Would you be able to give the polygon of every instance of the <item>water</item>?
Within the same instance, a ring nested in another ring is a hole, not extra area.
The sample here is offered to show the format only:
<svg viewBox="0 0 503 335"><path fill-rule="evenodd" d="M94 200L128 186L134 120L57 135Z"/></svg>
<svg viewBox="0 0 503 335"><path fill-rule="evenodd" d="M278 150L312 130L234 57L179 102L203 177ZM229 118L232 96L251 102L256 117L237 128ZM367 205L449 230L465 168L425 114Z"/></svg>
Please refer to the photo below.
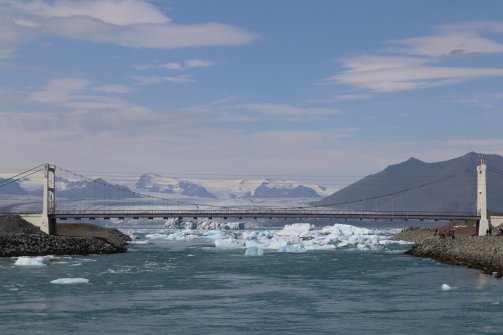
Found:
<svg viewBox="0 0 503 335"><path fill-rule="evenodd" d="M197 240L185 241L157 240L145 245L131 245L129 253L116 255L59 257L51 260L50 265L43 267L14 266L15 258L0 259L0 334L291 334L499 334L503 328L503 286L501 281L473 270L404 255L405 246L389 246L384 250L349 250L309 251L302 253L283 253L266 250L262 257L247 257L243 249L219 250L214 247L213 240ZM57 278L87 278L88 284L58 285L49 283ZM452 289L443 292L441 284L448 284Z"/></svg>

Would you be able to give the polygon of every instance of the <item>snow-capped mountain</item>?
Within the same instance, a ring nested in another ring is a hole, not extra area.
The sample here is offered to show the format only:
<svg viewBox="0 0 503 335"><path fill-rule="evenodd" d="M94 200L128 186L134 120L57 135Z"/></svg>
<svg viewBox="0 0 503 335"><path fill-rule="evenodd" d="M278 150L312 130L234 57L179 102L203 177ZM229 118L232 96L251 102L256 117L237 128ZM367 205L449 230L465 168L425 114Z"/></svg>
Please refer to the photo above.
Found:
<svg viewBox="0 0 503 335"><path fill-rule="evenodd" d="M209 192L205 187L187 180L176 178L165 177L155 174L143 174L136 183L135 188L141 191L156 192L160 193L175 194L194 197L215 198L215 196Z"/></svg>
<svg viewBox="0 0 503 335"><path fill-rule="evenodd" d="M101 178L94 179L94 181L78 179L72 180L56 175L56 192L58 197L78 199L88 199L104 197L120 198L135 197L133 192L147 193L153 195L157 193L164 196L169 195L176 197L196 197L200 198L229 200L236 199L250 199L267 198L286 199L319 198L331 194L335 190L330 190L323 186L308 184L301 184L297 182L262 179L190 179L169 177L157 174L142 174L136 182L113 184ZM22 181L16 190L20 194L41 195L43 186L41 180L31 180L27 179Z"/></svg>
<svg viewBox="0 0 503 335"><path fill-rule="evenodd" d="M95 181L87 180L82 180L72 181L56 176L55 180L57 196L68 198L78 198L76 199L104 197L119 198L130 197L132 193L126 186L111 184L100 178L93 180Z"/></svg>
<svg viewBox="0 0 503 335"><path fill-rule="evenodd" d="M211 198L226 199L251 198L313 198L325 196L331 193L325 186L311 185L302 185L298 183L287 181L280 181L263 179L255 180L204 180L198 179L191 180L180 178L167 177L156 174L143 174L134 186L139 191L156 192L186 196Z"/></svg>

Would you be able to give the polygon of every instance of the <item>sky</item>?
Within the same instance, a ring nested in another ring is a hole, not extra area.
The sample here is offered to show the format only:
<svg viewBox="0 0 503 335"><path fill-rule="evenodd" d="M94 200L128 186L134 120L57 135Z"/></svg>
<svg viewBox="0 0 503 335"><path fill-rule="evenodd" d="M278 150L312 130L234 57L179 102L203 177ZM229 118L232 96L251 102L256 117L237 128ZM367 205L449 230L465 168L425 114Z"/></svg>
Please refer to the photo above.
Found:
<svg viewBox="0 0 503 335"><path fill-rule="evenodd" d="M412 157L431 162L453 158L472 151L503 155L503 1L484 1L266 0L182 0L18 1L0 0L0 152L2 168L30 168L46 161L77 171L161 172L171 174L259 175L268 176L365 176Z"/></svg>

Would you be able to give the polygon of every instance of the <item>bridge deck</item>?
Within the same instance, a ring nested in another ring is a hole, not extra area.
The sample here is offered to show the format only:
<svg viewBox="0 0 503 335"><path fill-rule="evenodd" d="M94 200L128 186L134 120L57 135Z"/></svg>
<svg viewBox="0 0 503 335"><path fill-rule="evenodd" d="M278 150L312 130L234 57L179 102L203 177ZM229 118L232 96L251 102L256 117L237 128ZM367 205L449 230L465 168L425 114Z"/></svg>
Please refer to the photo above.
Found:
<svg viewBox="0 0 503 335"><path fill-rule="evenodd" d="M386 220L429 220L433 221L448 220L480 220L479 216L472 213L438 213L416 212L361 212L318 210L272 210L227 209L223 210L127 210L85 211L58 211L50 216L60 220L73 219L106 219L115 218L122 219L131 218L136 219L145 218L149 219L158 218L207 218L242 219L246 218L250 219L265 218L271 219L276 218L287 219L285 218L302 219L363 219Z"/></svg>

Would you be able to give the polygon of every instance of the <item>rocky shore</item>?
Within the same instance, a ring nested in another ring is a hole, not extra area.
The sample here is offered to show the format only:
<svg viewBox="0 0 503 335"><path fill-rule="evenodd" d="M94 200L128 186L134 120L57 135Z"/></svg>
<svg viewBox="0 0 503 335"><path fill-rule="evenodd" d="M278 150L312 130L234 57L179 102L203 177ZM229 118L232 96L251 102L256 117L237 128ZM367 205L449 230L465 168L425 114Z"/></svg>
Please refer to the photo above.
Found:
<svg viewBox="0 0 503 335"><path fill-rule="evenodd" d="M438 236L434 236L435 229L422 229L407 229L396 235L393 239L407 241L415 243L414 247L406 252L407 254L420 257L429 257L450 264L461 265L482 270L484 273L491 274L498 278L503 277L503 237L499 236L486 236L482 237L465 234L456 234L455 239L449 238L442 239Z"/></svg>
<svg viewBox="0 0 503 335"><path fill-rule="evenodd" d="M36 227L17 216L2 216L0 219L0 257L25 256L62 255L108 254L126 252L128 243L130 237L115 229L101 227L89 224L58 224L58 235L53 236L45 234Z"/></svg>

